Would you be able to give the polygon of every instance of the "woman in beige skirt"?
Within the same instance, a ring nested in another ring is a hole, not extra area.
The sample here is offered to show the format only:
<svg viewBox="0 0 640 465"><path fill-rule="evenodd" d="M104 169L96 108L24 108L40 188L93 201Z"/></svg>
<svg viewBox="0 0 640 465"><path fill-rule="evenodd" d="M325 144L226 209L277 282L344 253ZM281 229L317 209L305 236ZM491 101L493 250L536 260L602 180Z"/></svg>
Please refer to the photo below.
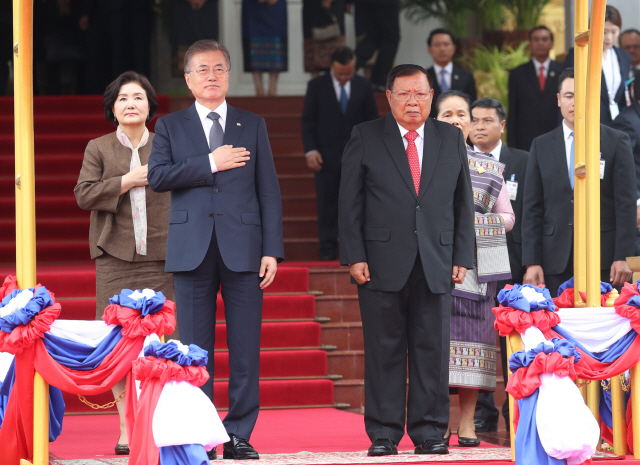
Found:
<svg viewBox="0 0 640 465"><path fill-rule="evenodd" d="M74 192L80 208L91 211L89 240L91 256L96 262L96 319L101 319L110 298L126 289L151 289L162 292L168 300L175 300L172 275L164 272L170 202L170 193L155 193L147 185L147 166L152 147L153 134L146 127L146 123L154 117L157 109L156 93L147 78L131 70L122 74L105 89L103 104L106 119L116 125L116 131L89 142L85 152L82 168ZM116 403L120 419L120 436L116 446L116 454L126 456L129 452L124 413L125 402L123 397ZM114 398L118 398L125 389L125 379L113 387Z"/></svg>

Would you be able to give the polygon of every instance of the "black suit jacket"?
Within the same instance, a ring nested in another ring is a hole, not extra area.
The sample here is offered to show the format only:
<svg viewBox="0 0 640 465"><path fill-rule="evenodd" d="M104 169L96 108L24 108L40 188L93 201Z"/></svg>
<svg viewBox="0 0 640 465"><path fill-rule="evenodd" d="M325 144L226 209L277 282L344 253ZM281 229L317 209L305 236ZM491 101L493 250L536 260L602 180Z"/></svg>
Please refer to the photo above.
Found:
<svg viewBox="0 0 640 465"><path fill-rule="evenodd" d="M350 95L346 114L343 114L334 88L331 74L327 73L310 81L306 92L302 118L302 134L305 153L316 149L323 158L323 170L339 170L343 151L349 139L353 126L379 117L377 107L369 81L362 77L355 75L351 81Z"/></svg>
<svg viewBox="0 0 640 465"><path fill-rule="evenodd" d="M466 148L461 132L455 126L427 118L424 127L425 140L419 194L416 194L407 156L398 125L390 112L385 117L355 126L343 156L339 205L340 258L343 265L367 261L372 279L362 286L373 290L399 291L407 281L419 252L428 287L434 293L448 293L452 290L451 273L453 264L473 268L475 240L473 200Z"/></svg>
<svg viewBox="0 0 640 465"><path fill-rule="evenodd" d="M149 165L148 182L154 192L171 192L171 206L166 258L166 272L191 271L198 267L207 253L215 225L217 241L224 264L231 270L237 272L258 272L262 256L272 256L282 260L284 256L281 195L264 118L228 105L223 144L246 147L251 155L245 166L212 174L209 158L210 152L201 122L194 104L187 109L166 115L157 121Z"/></svg>
<svg viewBox="0 0 640 465"><path fill-rule="evenodd" d="M543 92L540 88L538 78L538 73L532 60L511 70L509 77L509 110L507 122L507 139L509 147L529 151L534 138L553 130L559 124L556 116L558 112L558 102L557 97L559 76L564 68L563 63L551 60Z"/></svg>
<svg viewBox="0 0 640 465"><path fill-rule="evenodd" d="M638 192L636 197L640 198L640 103L633 99L631 106L625 108L614 121L611 126L613 128L624 132L629 135L635 162L635 168L637 188Z"/></svg>
<svg viewBox="0 0 640 465"><path fill-rule="evenodd" d="M622 83L617 89L615 97L615 101L618 105L621 112L626 106L625 89L624 82L628 80L631 64L631 57L627 52L617 47L613 47L618 59ZM601 85L601 106L600 123L610 126L613 121L609 107L608 91L604 74L602 72ZM571 48L564 62L565 68L574 66L574 49Z"/></svg>
<svg viewBox="0 0 640 465"><path fill-rule="evenodd" d="M477 99L477 94L475 81L472 73L456 66L453 66L451 80L451 90L458 90L464 92L470 97L472 102ZM433 103L430 116L433 118L437 118L435 107L435 103L438 97L442 92L433 65L427 69L427 73L431 76L434 83L433 89L434 89Z"/></svg>
<svg viewBox="0 0 640 465"><path fill-rule="evenodd" d="M513 282L521 283L524 273L522 265L522 226L523 204L524 188L526 176L526 171L529 153L525 151L511 148L503 144L500 153L500 162L505 164L503 175L505 183L512 180L518 183L517 191L515 200L511 200L511 205L515 215L515 222L511 231L506 234L512 278Z"/></svg>
<svg viewBox="0 0 640 465"><path fill-rule="evenodd" d="M573 241L573 193L569 179L563 128L559 127L549 133L534 139L528 161L524 194L522 235L526 239L523 243L523 265L541 265L545 274L555 275L564 272L567 267ZM601 270L608 270L614 260L624 260L629 256L633 256L636 219L636 186L634 175L633 157L628 135L601 124L601 136L600 141L601 159L605 161L604 179L600 183Z"/></svg>

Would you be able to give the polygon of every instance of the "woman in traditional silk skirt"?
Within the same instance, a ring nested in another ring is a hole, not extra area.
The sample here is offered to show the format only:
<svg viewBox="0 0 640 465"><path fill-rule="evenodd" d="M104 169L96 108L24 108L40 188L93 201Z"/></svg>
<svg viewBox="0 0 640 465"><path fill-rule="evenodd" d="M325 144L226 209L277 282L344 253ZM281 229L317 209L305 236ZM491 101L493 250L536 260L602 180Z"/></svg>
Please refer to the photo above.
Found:
<svg viewBox="0 0 640 465"><path fill-rule="evenodd" d="M479 391L496 391L496 334L493 324L494 316L491 310L496 296L497 281L511 277L505 233L512 229L515 219L503 178L504 165L490 156L474 152L471 147L467 146L469 165L474 195L476 246L474 269L468 272L464 283L456 286L452 293L449 387L458 390L460 409L460 422L458 430L459 446L476 447L480 442L475 433L474 422L474 412ZM453 90L441 94L436 103L437 119L458 126L462 131L466 142L471 124L470 98L462 92ZM448 445L450 429L445 440Z"/></svg>
<svg viewBox="0 0 640 465"><path fill-rule="evenodd" d="M287 5L286 0L242 0L242 31L244 58L244 72L252 72L257 95L262 96L266 95L273 96L277 95L277 84L279 73L288 71L288 40L287 17ZM265 93L262 77L262 72L268 72L269 76L268 92Z"/></svg>
<svg viewBox="0 0 640 465"><path fill-rule="evenodd" d="M145 126L155 115L157 108L156 93L147 78L131 71L122 74L105 89L103 104L106 119L117 127L116 131L90 141L85 152L82 168L74 192L80 208L91 211L89 238L91 257L96 263L96 319L100 320L111 298L123 289L151 289L162 292L168 300L175 300L172 274L164 272L170 202L170 193L155 193L147 185L147 166L154 136ZM124 415L125 400L121 395L125 388L125 379L112 388L114 395L120 419L120 436L116 446L116 455L127 455L129 451Z"/></svg>

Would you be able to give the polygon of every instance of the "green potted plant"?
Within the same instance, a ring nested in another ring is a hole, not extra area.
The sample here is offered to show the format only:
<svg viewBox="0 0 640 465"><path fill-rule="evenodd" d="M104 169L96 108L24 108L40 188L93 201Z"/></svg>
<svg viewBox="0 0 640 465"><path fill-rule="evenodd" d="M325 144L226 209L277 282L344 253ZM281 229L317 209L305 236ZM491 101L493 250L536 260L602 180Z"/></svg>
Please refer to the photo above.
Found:
<svg viewBox="0 0 640 465"><path fill-rule="evenodd" d="M452 33L458 37L464 37L466 34L466 30L470 12L474 9L474 2L467 0L402 0L401 4L407 17L416 22L420 22L429 19L436 19L442 22Z"/></svg>

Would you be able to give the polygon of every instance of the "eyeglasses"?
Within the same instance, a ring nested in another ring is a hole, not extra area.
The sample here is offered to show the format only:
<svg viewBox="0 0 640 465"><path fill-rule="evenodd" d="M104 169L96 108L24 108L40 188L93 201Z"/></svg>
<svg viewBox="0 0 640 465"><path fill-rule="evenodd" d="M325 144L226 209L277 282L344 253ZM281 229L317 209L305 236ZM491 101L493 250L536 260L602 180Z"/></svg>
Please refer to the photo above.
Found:
<svg viewBox="0 0 640 465"><path fill-rule="evenodd" d="M430 92L418 92L414 93L410 92L396 92L390 91L397 96L395 97L402 101L409 100L413 96L418 101L427 99L430 95Z"/></svg>
<svg viewBox="0 0 640 465"><path fill-rule="evenodd" d="M222 68L217 68L213 69L207 68L200 68L196 70L190 71L188 73L195 73L199 78L204 79L209 77L213 73L216 77L220 78L226 74L229 70Z"/></svg>

